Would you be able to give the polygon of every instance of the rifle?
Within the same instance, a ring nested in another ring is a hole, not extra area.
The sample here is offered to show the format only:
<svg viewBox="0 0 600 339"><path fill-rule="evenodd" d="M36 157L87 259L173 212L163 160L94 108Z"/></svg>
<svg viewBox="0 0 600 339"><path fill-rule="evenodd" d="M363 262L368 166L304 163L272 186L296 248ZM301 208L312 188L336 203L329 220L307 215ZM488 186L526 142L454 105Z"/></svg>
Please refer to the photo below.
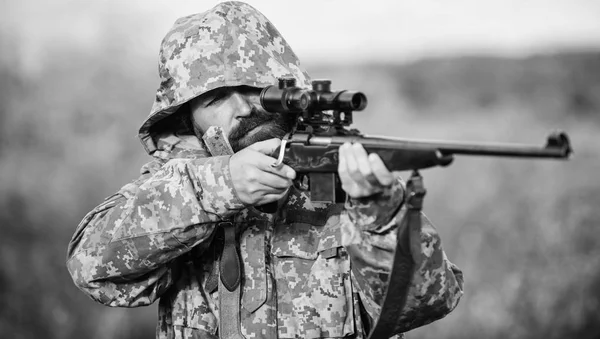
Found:
<svg viewBox="0 0 600 339"><path fill-rule="evenodd" d="M437 166L447 166L452 163L455 155L531 158L545 158L568 159L572 151L567 133L555 132L549 135L544 147L512 144L472 143L405 139L385 137L373 137L361 134L358 130L345 128L352 123L352 112L363 110L367 104L367 99L364 93L346 90L331 92L330 80L316 80L312 82L312 89L298 88L294 78L280 78L277 85L266 86L260 93L260 103L266 111L286 114L288 119L292 119L293 130L283 138L281 147L272 155L277 159L276 165L284 163L293 168L301 179L306 177L312 201L343 202L345 198L337 176L338 154L339 147L346 142L362 144L368 153L377 153L390 171L418 170Z"/></svg>
<svg viewBox="0 0 600 339"><path fill-rule="evenodd" d="M388 280L388 286L379 316L369 331L369 339L387 338L404 330L400 320L414 273L421 261L421 212L425 189L418 170L438 166L447 166L452 163L454 155L491 156L529 158L545 158L568 159L572 151L567 133L555 132L549 135L544 147L512 144L474 144L458 142L400 139L385 137L371 137L361 134L358 130L345 128L352 123L352 112L365 109L368 100L363 93L343 90L332 93L329 80L312 81L312 89L297 88L294 78L278 79L278 85L265 86L260 95L261 106L269 112L286 114L292 121L292 131L283 137L281 146L272 156L278 159L273 166L285 163L293 168L301 179L306 179L313 201L343 202L345 198L337 172L339 147L346 142L362 144L368 153L378 153L390 171L412 170L411 177L407 180L404 204L407 210L397 227L397 242L392 266ZM434 321L440 315L432 315Z"/></svg>

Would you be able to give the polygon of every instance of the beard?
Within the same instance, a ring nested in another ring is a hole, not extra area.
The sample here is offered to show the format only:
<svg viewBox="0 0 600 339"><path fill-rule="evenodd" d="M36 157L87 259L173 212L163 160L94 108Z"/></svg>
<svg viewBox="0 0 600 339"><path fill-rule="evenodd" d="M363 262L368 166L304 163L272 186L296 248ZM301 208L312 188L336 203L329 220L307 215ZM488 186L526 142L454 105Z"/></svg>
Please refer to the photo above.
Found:
<svg viewBox="0 0 600 339"><path fill-rule="evenodd" d="M240 118L241 120L237 127L233 128L228 135L229 142L234 152L237 152L255 143L273 138L283 138L289 132L291 132L294 122L293 116L290 116L279 113L270 113L253 108L249 116ZM193 133L202 141L202 133L200 128L192 118L190 117Z"/></svg>

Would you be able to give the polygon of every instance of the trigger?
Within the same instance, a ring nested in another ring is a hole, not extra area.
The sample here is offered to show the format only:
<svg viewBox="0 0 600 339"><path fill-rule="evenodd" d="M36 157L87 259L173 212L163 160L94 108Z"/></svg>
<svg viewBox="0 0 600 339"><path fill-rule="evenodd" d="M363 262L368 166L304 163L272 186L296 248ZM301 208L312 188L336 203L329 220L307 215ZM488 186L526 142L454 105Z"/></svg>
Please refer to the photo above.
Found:
<svg viewBox="0 0 600 339"><path fill-rule="evenodd" d="M288 133L282 138L282 142L281 142L279 154L277 160L271 164L272 167L277 168L281 167L282 166L285 153L286 146L290 133Z"/></svg>

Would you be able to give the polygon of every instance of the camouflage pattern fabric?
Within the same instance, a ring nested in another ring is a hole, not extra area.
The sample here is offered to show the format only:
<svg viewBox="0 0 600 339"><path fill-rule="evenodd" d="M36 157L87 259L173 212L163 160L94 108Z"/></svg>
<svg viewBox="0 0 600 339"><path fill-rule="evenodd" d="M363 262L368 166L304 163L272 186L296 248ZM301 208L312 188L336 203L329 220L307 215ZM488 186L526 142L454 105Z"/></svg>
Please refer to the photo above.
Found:
<svg viewBox="0 0 600 339"><path fill-rule="evenodd" d="M198 149L196 158L177 158L194 152L180 147L189 145L181 141L162 156L172 154L176 159L159 158L143 168L144 172L139 179L127 185L88 214L79 226L70 244L68 266L76 284L93 299L106 305L128 307L148 305L160 298L158 338L216 338L219 319L217 290L207 290L207 281L220 251L211 240L214 227L221 218L231 215L238 228L243 265L242 298L242 333L249 338L328 338L345 336L364 338L363 329L377 317L385 290L395 243L395 227L404 210L378 225L355 222L370 219L362 213L377 213L383 205L372 204L370 212L365 201L351 201L346 205L312 204L307 192L294 190L277 214L264 214L240 204L231 189L226 161L220 157L204 157L205 152ZM442 317L455 307L462 293L462 273L445 257L436 230L427 221L422 235L423 263L415 277L403 322L397 327L404 332ZM388 195L402 190L399 182L386 194L399 205L401 199Z"/></svg>
<svg viewBox="0 0 600 339"><path fill-rule="evenodd" d="M209 281L221 249L218 241L214 241L216 224L225 219L232 220L236 226L243 265L241 292L241 333L247 338L364 338L379 313L395 243L395 231L402 215L403 190L401 181L376 197L348 201L346 205L313 203L308 193L294 188L275 214L266 214L243 205L236 195L229 173L229 156L212 156L197 137L173 134L152 135L150 127L175 111L184 102L213 88L238 85L264 86L272 84L279 75L295 76L301 85L309 79L288 45L263 15L248 5L237 2L225 2L204 13L179 19L162 44L160 69L162 80L151 115L140 129L140 139L155 159L143 167L139 178L124 186L85 216L69 244L67 266L76 285L94 300L107 306L132 307L148 305L160 299L157 338L218 338L219 314L218 292ZM462 293L462 273L445 257L437 231L427 222L422 233L422 263L415 275L406 307L397 328L399 334L442 317L456 306Z"/></svg>
<svg viewBox="0 0 600 339"><path fill-rule="evenodd" d="M228 1L220 4L209 11L184 17L177 20L171 30L163 39L159 55L159 73L161 80L150 115L139 130L139 136L146 150L151 153L156 149L155 141L150 134L150 127L160 120L176 111L184 103L212 89L227 86L236 86L243 85L261 87L275 84L278 77L292 77L296 79L297 86L310 87L310 79L307 73L300 68L299 60L285 40L267 18L261 13L249 5L240 2Z"/></svg>

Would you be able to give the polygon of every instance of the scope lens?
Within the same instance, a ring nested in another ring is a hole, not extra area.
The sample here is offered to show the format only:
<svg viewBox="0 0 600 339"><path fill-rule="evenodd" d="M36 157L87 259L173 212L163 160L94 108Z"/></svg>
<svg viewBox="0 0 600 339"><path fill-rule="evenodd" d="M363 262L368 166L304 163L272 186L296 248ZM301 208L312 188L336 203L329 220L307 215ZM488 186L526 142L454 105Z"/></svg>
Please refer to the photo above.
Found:
<svg viewBox="0 0 600 339"><path fill-rule="evenodd" d="M353 110L359 110L363 109L366 105L366 97L364 94L360 93L356 93L352 96L351 101L351 105Z"/></svg>
<svg viewBox="0 0 600 339"><path fill-rule="evenodd" d="M301 110L305 110L308 108L310 100L309 101L309 96L307 93L303 93L300 98L299 103L299 107Z"/></svg>

